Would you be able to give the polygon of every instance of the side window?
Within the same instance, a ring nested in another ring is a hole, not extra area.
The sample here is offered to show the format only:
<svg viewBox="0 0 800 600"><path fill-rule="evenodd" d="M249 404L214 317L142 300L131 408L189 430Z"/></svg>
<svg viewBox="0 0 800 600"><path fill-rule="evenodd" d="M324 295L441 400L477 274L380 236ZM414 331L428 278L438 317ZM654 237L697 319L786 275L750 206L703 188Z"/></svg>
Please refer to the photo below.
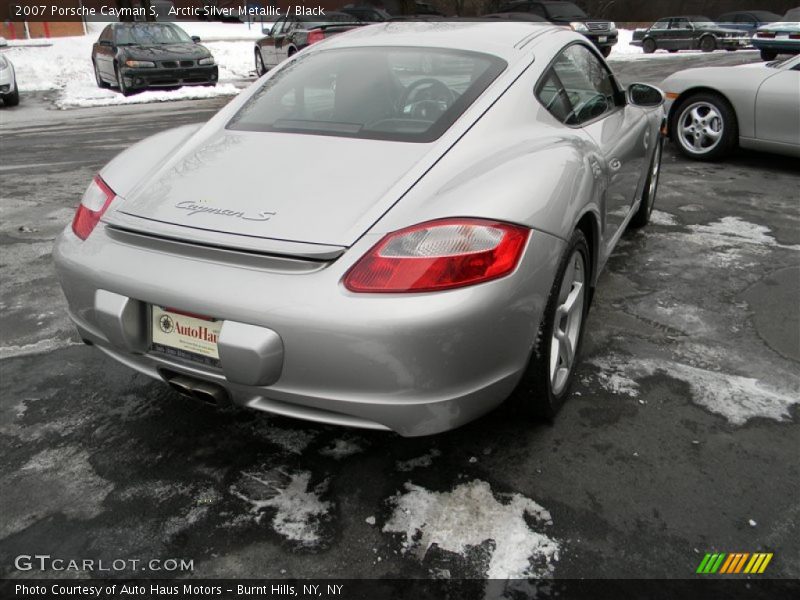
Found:
<svg viewBox="0 0 800 600"><path fill-rule="evenodd" d="M283 18L275 25L272 32L273 36L284 34L286 32L288 20L285 18Z"/></svg>
<svg viewBox="0 0 800 600"><path fill-rule="evenodd" d="M538 99L553 116L562 123L566 121L569 116L572 109L566 90L558 77L550 67L539 85L537 95Z"/></svg>
<svg viewBox="0 0 800 600"><path fill-rule="evenodd" d="M669 19L664 19L656 22L652 25L651 29L656 30L664 30L668 29L669 25Z"/></svg>
<svg viewBox="0 0 800 600"><path fill-rule="evenodd" d="M100 36L100 40L107 41L112 41L112 28L109 24L103 31Z"/></svg>
<svg viewBox="0 0 800 600"><path fill-rule="evenodd" d="M687 19L683 18L679 18L677 19L673 19L671 25L670 29L689 29L689 23Z"/></svg>
<svg viewBox="0 0 800 600"><path fill-rule="evenodd" d="M569 104L569 111L562 122L571 125L579 125L598 118L615 109L616 88L610 72L594 54L583 44L574 44L565 49L554 62L551 68L554 74L563 86L565 97Z"/></svg>

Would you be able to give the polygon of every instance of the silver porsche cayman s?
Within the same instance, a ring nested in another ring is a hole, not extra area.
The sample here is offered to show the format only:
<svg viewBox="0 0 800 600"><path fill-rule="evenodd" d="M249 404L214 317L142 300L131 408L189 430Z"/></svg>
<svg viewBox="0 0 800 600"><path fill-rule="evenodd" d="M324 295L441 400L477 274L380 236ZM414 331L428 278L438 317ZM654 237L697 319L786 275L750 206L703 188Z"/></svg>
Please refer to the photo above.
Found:
<svg viewBox="0 0 800 600"><path fill-rule="evenodd" d="M581 35L548 24L504 22L402 22L360 28L314 45L274 68L205 124L178 127L148 138L118 155L91 181L72 222L55 243L54 256L70 312L82 339L123 363L207 403L228 403L320 422L395 431L406 436L433 434L462 425L509 399L516 411L536 417L553 417L569 392L593 288L602 268L624 229L647 224L656 195L662 148L663 95L644 83L622 89L600 55Z"/></svg>

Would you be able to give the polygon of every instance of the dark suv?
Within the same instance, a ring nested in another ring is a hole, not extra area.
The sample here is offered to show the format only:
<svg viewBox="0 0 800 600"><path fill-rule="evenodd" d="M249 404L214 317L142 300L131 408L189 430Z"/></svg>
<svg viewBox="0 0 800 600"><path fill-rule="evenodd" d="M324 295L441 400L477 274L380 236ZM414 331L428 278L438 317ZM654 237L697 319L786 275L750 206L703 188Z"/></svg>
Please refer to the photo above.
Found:
<svg viewBox="0 0 800 600"><path fill-rule="evenodd" d="M615 23L610 21L590 18L574 3L566 1L536 0L517 0L501 5L497 12L502 13L532 13L551 23L568 26L587 37L599 48L603 55L607 57L611 52L612 47L616 44L618 35Z"/></svg>

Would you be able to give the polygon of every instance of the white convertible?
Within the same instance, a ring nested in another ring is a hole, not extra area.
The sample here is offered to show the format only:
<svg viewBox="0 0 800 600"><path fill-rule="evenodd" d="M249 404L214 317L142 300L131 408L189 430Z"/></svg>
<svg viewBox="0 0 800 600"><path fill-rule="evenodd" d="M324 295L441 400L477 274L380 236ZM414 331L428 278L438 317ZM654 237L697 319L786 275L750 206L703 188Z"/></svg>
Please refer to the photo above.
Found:
<svg viewBox="0 0 800 600"><path fill-rule="evenodd" d="M800 156L800 55L787 60L734 66L689 69L678 72L665 79L661 87L666 93L670 137L684 155L697 160L715 160L723 157L738 146L796 156Z"/></svg>

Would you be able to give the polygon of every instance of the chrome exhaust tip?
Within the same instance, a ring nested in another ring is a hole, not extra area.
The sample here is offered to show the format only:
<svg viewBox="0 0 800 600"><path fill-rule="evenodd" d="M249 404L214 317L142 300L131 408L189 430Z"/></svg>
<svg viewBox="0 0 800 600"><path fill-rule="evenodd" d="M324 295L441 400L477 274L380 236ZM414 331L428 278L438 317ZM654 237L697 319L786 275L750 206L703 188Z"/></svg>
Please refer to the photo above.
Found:
<svg viewBox="0 0 800 600"><path fill-rule="evenodd" d="M216 384L193 378L168 372L162 372L161 375L169 386L183 396L203 403L217 407L225 407L231 405L229 394L223 387Z"/></svg>

